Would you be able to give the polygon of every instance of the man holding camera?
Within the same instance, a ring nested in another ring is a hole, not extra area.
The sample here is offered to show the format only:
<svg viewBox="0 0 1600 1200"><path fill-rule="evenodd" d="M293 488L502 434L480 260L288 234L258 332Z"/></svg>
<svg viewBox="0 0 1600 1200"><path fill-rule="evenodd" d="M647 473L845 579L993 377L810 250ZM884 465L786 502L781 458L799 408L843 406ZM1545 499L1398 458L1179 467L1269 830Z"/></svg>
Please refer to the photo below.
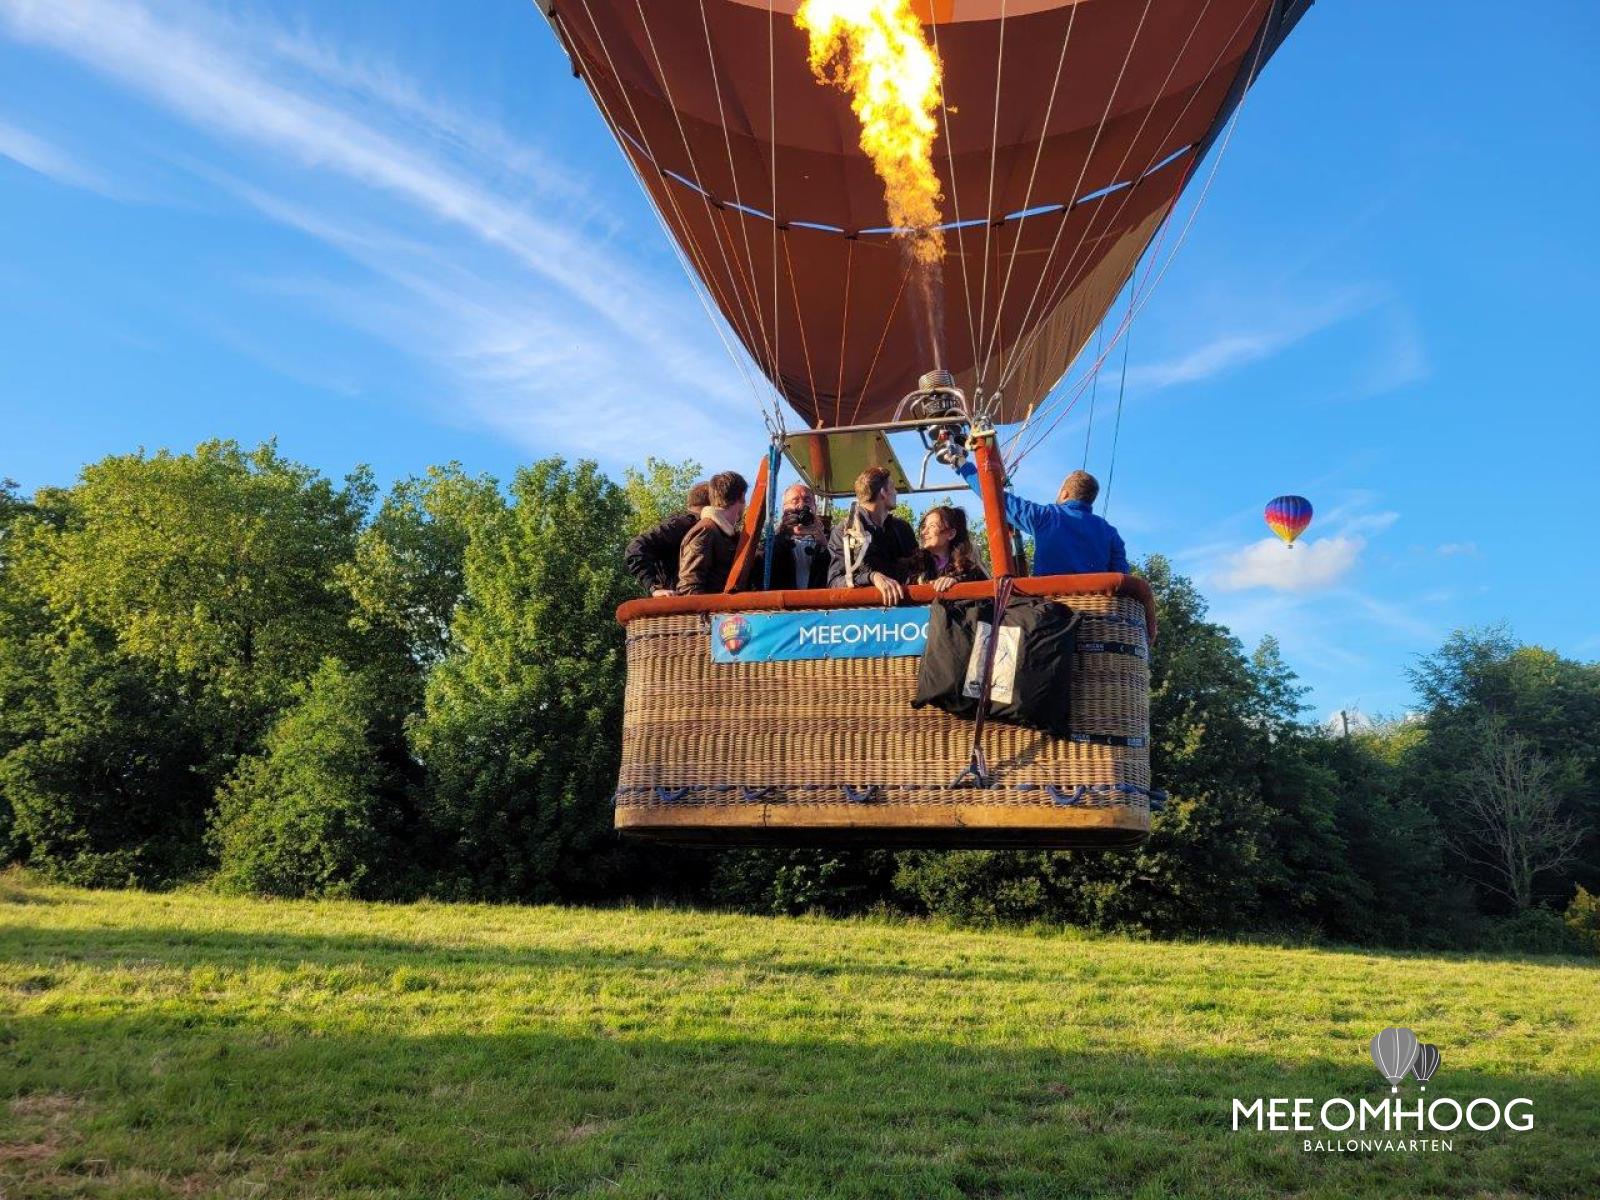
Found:
<svg viewBox="0 0 1600 1200"><path fill-rule="evenodd" d="M822 588L827 586L831 558L828 546L828 534L812 489L803 483L795 483L784 491L779 526L772 543L771 589L778 590Z"/></svg>

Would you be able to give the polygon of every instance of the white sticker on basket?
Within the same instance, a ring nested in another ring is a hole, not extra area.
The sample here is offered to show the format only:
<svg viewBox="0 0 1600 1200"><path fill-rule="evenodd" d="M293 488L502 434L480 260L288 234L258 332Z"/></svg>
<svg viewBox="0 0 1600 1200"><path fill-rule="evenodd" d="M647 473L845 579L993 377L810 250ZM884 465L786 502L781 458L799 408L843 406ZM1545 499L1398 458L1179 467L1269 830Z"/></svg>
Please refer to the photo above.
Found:
<svg viewBox="0 0 1600 1200"><path fill-rule="evenodd" d="M1019 658L1021 633L1020 627L1002 625L993 667L990 696L993 703L1004 704L1012 702L1016 670ZM967 698L981 698L983 662L991 634L991 625L987 622L979 622L976 626L973 649L969 659L963 692Z"/></svg>

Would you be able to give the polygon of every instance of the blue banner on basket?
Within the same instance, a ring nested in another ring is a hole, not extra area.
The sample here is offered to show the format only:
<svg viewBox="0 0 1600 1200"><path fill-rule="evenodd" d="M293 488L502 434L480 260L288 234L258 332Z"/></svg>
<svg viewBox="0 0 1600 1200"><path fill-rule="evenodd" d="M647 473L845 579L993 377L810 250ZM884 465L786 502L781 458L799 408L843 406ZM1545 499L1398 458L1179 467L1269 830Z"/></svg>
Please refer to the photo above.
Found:
<svg viewBox="0 0 1600 1200"><path fill-rule="evenodd" d="M928 607L908 607L713 614L709 642L714 663L757 662L921 656L926 646L929 616Z"/></svg>

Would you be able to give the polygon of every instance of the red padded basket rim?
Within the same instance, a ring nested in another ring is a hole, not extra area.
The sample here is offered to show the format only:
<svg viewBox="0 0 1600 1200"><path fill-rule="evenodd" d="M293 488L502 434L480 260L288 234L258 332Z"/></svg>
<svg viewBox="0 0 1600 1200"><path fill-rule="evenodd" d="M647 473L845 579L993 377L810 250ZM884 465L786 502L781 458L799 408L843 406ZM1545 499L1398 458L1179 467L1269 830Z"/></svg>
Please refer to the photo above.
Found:
<svg viewBox="0 0 1600 1200"><path fill-rule="evenodd" d="M720 612L747 612L875 607L882 606L877 590L869 588L762 591L634 599L619 606L616 619L623 625L640 618ZM1125 596L1139 601L1145 609L1147 629L1152 641L1156 634L1156 608L1153 594L1146 580L1119 572L1018 578L1013 589L1020 595L1059 597L1096 594ZM993 581L957 584L942 594L945 599L984 599L994 596ZM907 587L909 601L928 604L936 597L930 584Z"/></svg>

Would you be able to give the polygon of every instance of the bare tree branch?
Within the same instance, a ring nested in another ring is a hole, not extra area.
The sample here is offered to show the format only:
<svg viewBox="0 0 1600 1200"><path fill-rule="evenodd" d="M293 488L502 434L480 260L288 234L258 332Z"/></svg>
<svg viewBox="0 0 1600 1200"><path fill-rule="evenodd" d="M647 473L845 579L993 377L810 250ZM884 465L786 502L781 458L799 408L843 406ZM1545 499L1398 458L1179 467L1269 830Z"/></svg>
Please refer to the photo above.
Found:
<svg viewBox="0 0 1600 1200"><path fill-rule="evenodd" d="M1572 862L1585 830L1561 812L1560 795L1552 785L1556 767L1525 738L1506 728L1502 721L1487 721L1483 723L1478 755L1465 772L1465 790L1456 802L1459 824L1448 840L1464 859L1486 868L1490 875L1485 884L1521 910L1532 905L1536 878Z"/></svg>

